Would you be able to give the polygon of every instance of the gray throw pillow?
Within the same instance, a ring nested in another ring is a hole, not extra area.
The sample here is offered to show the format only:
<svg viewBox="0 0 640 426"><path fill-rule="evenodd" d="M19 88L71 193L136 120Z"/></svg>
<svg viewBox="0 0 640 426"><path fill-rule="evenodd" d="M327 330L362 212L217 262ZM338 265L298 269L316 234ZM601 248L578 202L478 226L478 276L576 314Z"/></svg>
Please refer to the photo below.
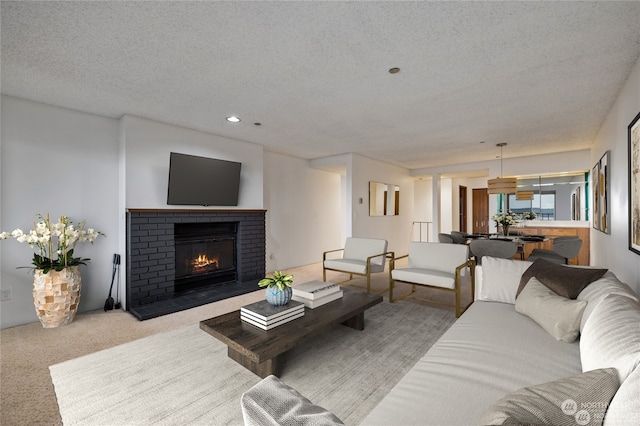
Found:
<svg viewBox="0 0 640 426"><path fill-rule="evenodd" d="M518 289L516 293L516 299L531 277L536 277L539 281L559 295L571 299L575 299L583 289L593 282L602 277L607 271L607 269L572 267L561 265L542 259L536 259L533 263L522 275Z"/></svg>
<svg viewBox="0 0 640 426"><path fill-rule="evenodd" d="M515 424L538 425L570 426L583 425L602 425L605 413L609 403L619 388L619 382L616 368L607 368L582 373L550 382L520 389L504 397L489 407L480 420L479 425L502 425Z"/></svg>
<svg viewBox="0 0 640 426"><path fill-rule="evenodd" d="M245 426L331 426L344 424L339 418L325 409L312 403L293 388L280 381L276 376L270 375L244 393L241 398L241 406Z"/></svg>

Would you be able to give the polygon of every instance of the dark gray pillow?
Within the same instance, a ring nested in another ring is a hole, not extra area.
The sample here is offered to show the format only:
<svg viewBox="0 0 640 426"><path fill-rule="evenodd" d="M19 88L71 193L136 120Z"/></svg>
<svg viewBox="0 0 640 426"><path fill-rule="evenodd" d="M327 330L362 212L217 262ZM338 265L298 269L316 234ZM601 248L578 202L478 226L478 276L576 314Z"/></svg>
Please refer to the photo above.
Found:
<svg viewBox="0 0 640 426"><path fill-rule="evenodd" d="M606 409L620 386L616 368L611 368L594 370L542 384L520 389L508 395L491 405L480 420L479 425L511 425L515 424L534 425L575 426L579 424L602 425Z"/></svg>
<svg viewBox="0 0 640 426"><path fill-rule="evenodd" d="M607 269L572 267L556 264L547 260L539 258L535 260L531 266L524 272L520 280L520 284L516 293L516 299L532 277L536 277L539 281L559 295L571 299L575 299L578 295L586 286L602 277L607 271Z"/></svg>

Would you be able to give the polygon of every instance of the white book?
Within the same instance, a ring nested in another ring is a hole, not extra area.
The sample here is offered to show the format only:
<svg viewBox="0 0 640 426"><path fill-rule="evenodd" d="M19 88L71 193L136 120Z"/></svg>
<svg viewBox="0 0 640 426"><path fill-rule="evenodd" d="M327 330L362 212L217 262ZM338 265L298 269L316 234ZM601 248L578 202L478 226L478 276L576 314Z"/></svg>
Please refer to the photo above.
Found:
<svg viewBox="0 0 640 426"><path fill-rule="evenodd" d="M292 295L292 300L295 300L304 303L305 306L311 309L313 309L343 297L343 291L337 291L339 292L332 293L320 298L316 299L307 299L300 296Z"/></svg>
<svg viewBox="0 0 640 426"><path fill-rule="evenodd" d="M273 319L284 316L293 311L299 310L305 307L299 303L294 301L282 306L274 306L265 300L257 302L241 307L241 312L247 312L254 316L262 319L266 321L267 320Z"/></svg>
<svg viewBox="0 0 640 426"><path fill-rule="evenodd" d="M302 304L300 304L300 308L290 312L286 314L275 318L271 318L267 320L259 316L255 315L250 311L241 311L241 319L246 318L260 323L267 326L281 321L288 318L293 317L298 317L300 313L304 314L304 310L305 306Z"/></svg>
<svg viewBox="0 0 640 426"><path fill-rule="evenodd" d="M282 319L274 323L267 325L262 324L254 319L242 316L241 315L241 320L245 322L255 326L263 330L267 331L284 324L304 316L304 311L302 311L293 316Z"/></svg>
<svg viewBox="0 0 640 426"><path fill-rule="evenodd" d="M306 283L305 283L292 287L292 294L297 295L303 297L307 299L315 300L336 292L340 291L340 286L337 284L320 281L311 281Z"/></svg>

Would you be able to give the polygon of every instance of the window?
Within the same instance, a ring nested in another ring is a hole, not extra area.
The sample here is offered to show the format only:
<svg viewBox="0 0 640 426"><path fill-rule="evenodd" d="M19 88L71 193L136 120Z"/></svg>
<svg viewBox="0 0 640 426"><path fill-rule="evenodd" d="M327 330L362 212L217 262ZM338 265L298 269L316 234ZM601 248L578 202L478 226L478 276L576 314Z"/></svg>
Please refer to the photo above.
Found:
<svg viewBox="0 0 640 426"><path fill-rule="evenodd" d="M532 211L537 215L537 220L555 220L556 216L556 195L555 191L544 191L540 194L538 193L534 193L533 200L516 200L515 194L509 194L507 204L507 208L517 214L521 214L525 212Z"/></svg>

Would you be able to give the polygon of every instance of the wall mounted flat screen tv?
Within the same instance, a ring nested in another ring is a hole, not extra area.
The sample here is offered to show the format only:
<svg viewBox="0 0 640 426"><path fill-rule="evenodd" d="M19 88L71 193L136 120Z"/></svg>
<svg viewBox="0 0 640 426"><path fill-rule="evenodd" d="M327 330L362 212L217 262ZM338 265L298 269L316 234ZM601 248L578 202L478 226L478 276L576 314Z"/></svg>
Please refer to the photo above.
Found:
<svg viewBox="0 0 640 426"><path fill-rule="evenodd" d="M170 152L170 161L167 205L236 206L238 201L241 167L241 163L223 160Z"/></svg>

